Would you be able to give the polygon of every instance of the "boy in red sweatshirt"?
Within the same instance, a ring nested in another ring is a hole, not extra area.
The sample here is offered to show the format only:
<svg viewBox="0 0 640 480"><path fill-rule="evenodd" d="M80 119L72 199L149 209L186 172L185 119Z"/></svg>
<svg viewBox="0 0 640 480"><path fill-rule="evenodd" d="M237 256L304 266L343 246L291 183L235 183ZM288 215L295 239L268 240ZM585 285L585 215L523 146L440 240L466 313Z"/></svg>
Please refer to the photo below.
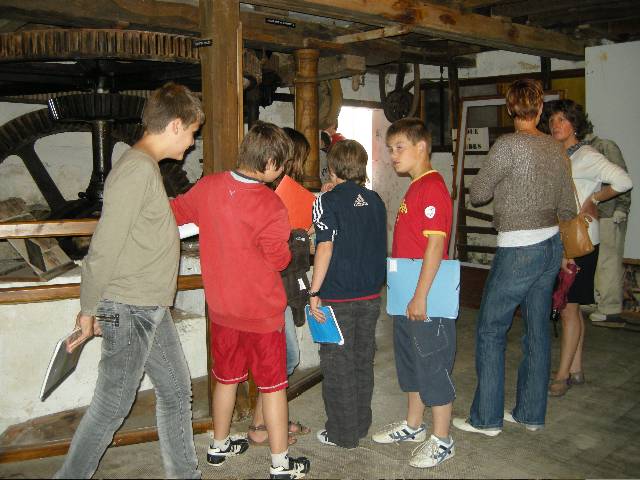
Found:
<svg viewBox="0 0 640 480"><path fill-rule="evenodd" d="M178 224L194 223L199 226L202 275L211 324L211 349L213 357L213 374L218 382L213 397L214 440L208 451L207 461L214 466L222 465L227 457L244 453L248 447L247 439L230 439L229 432L238 383L247 381L249 369L257 386L263 396L263 410L271 448L271 478L302 478L311 466L305 457L294 458L288 457L288 408L286 394L287 385L284 316L286 297L279 272L287 266L291 257L288 245L290 230L286 208L277 195L265 185L280 177L284 163L293 153L292 142L283 130L273 124L258 122L246 135L240 147L238 165L235 170L206 176L199 181L185 194L170 202Z"/></svg>

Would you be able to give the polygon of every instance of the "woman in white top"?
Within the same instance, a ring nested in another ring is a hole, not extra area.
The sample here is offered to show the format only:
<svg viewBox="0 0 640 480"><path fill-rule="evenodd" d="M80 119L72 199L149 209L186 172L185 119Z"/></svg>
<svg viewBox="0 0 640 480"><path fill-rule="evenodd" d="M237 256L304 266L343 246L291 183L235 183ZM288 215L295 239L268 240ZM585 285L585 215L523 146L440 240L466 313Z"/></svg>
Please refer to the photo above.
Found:
<svg viewBox="0 0 640 480"><path fill-rule="evenodd" d="M608 160L594 148L582 141L586 134L591 133L592 126L582 107L571 100L558 100L549 104L549 127L554 138L563 144L571 161L572 176L577 192L577 200L580 212L588 214L592 219L589 228L589 236L595 248L592 253L572 260L563 259L563 269L569 263L575 263L579 269L568 295L568 304L561 313L563 330L562 334L560 362L556 375L549 388L549 394L553 396L563 396L570 386L584 383L582 363L582 354L584 338L584 320L579 305L594 303L594 278L598 255L599 235L599 226L596 205L629 190L632 186L631 178L624 170Z"/></svg>

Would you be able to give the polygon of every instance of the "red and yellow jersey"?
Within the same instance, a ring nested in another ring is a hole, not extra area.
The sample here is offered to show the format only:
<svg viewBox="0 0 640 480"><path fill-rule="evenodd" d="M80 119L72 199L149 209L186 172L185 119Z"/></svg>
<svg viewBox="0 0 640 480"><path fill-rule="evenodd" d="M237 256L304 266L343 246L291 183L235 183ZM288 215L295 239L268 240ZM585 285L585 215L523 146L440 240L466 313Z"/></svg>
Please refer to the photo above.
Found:
<svg viewBox="0 0 640 480"><path fill-rule="evenodd" d="M435 170L430 170L412 182L399 208L395 222L392 251L392 257L422 259L428 243L429 235L441 235L445 237L445 248L443 252L443 259L448 259L448 243L452 222L452 202L449 192L441 175Z"/></svg>

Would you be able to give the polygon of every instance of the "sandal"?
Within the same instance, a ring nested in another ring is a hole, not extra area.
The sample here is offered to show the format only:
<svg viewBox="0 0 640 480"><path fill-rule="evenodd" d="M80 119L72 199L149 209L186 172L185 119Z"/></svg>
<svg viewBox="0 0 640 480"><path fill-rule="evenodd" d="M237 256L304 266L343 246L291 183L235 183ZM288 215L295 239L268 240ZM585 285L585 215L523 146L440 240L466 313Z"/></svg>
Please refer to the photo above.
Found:
<svg viewBox="0 0 640 480"><path fill-rule="evenodd" d="M289 421L288 425L288 429L289 435L296 435L294 436L305 435L310 433L311 429L298 421Z"/></svg>
<svg viewBox="0 0 640 480"><path fill-rule="evenodd" d="M561 379L553 380L550 384L548 390L549 395L553 397L559 397L565 395L571 386L570 378L565 379Z"/></svg>
<svg viewBox="0 0 640 480"><path fill-rule="evenodd" d="M249 432L258 432L256 431L264 432L268 432L265 425L249 425L249 431L247 435L247 439L250 445L255 446L262 447L260 446L269 447L269 441L268 436L262 441L257 441L252 439ZM288 446L294 445L297 441L297 438L290 433L289 432L288 439Z"/></svg>
<svg viewBox="0 0 640 480"><path fill-rule="evenodd" d="M582 385L585 383L585 379L584 374L581 370L580 372L576 372L570 373L570 377L569 377L568 381L572 386L575 385Z"/></svg>

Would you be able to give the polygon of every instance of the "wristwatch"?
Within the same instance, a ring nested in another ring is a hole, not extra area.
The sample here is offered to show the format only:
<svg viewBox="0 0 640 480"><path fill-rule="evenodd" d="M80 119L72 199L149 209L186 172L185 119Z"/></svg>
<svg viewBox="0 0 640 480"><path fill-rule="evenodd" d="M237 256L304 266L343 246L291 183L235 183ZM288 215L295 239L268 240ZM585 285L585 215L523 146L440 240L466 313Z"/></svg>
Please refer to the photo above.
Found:
<svg viewBox="0 0 640 480"><path fill-rule="evenodd" d="M317 297L319 294L319 292L317 291L309 291L308 294L309 297Z"/></svg>

